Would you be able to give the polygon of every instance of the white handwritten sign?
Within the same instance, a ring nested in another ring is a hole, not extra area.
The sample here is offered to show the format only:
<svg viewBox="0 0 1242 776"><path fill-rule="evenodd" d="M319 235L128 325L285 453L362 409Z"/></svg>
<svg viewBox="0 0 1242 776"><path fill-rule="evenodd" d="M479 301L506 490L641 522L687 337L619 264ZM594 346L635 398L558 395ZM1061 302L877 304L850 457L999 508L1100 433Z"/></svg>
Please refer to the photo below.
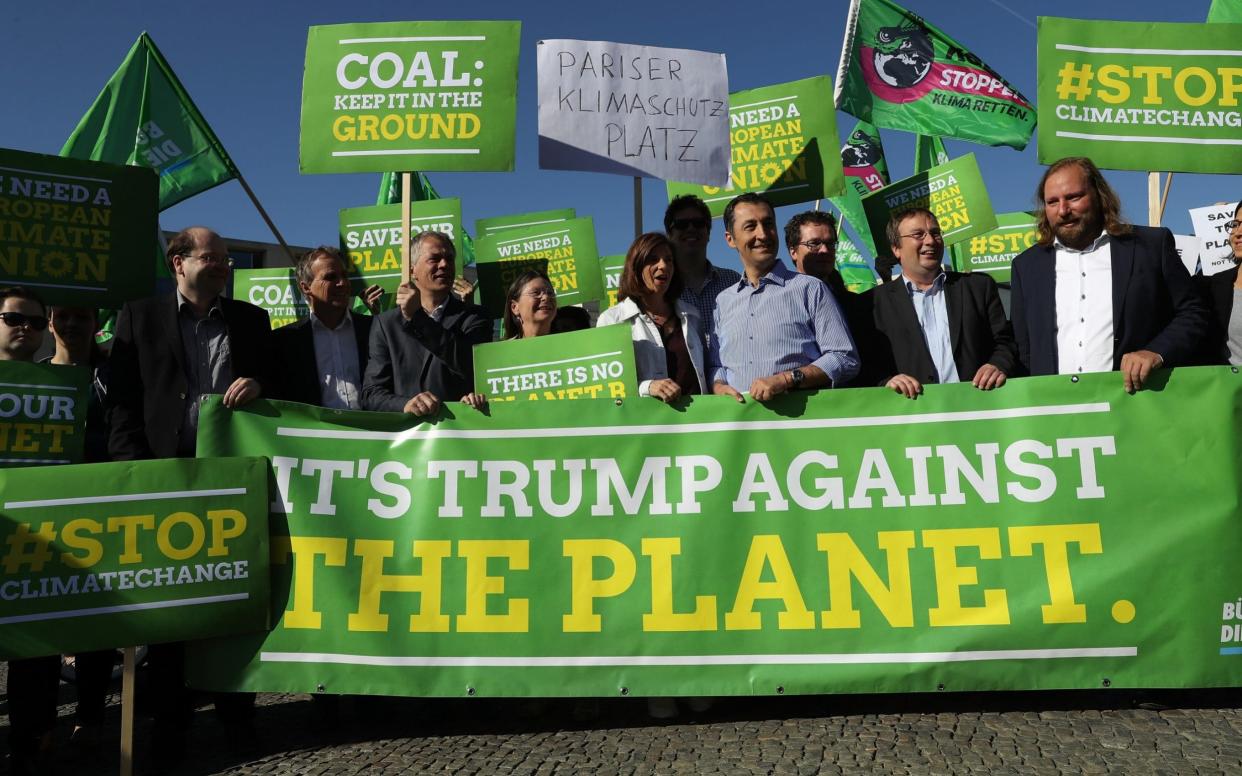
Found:
<svg viewBox="0 0 1242 776"><path fill-rule="evenodd" d="M726 185L730 175L730 152L727 69L724 54L606 42L559 39L539 42L538 65L540 168L549 169L585 170L720 186Z"/></svg>
<svg viewBox="0 0 1242 776"><path fill-rule="evenodd" d="M1225 225L1233 219L1236 203L1221 204L1193 209L1189 211L1195 232L1200 241L1199 257L1203 275L1213 275L1231 268L1235 266L1229 242L1229 232Z"/></svg>

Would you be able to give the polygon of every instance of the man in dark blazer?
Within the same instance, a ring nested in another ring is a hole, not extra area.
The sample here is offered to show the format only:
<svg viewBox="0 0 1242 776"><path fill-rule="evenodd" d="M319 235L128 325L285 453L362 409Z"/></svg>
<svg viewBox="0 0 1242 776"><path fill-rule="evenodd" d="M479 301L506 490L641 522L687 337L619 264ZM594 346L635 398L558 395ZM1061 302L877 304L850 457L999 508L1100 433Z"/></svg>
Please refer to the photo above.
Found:
<svg viewBox="0 0 1242 776"><path fill-rule="evenodd" d="M455 250L449 236L436 231L423 231L411 240L411 281L398 290L396 308L380 315L373 324L370 340L370 359L364 379L361 403L366 410L409 413L418 416L428 416L436 413L444 401L459 401L473 390L473 346L491 341L493 322L483 308L460 300L451 294L455 272Z"/></svg>
<svg viewBox="0 0 1242 776"><path fill-rule="evenodd" d="M886 232L894 255L899 259L902 275L894 282L886 283L867 291L874 324L869 346L863 348L864 368L878 382L910 398L917 397L925 384L969 381L982 391L1002 386L1017 364L1016 346L994 281L987 275L947 272L943 269L944 239L937 217L928 210L916 207L897 213L891 218Z"/></svg>
<svg viewBox="0 0 1242 776"><path fill-rule="evenodd" d="M352 298L348 270L337 247L319 246L300 257L295 266L297 284L310 309L309 317L277 329L273 334L276 368L274 398L339 409L361 409L361 390L369 353L369 340L373 319L368 315L354 315L349 311Z"/></svg>
<svg viewBox="0 0 1242 776"><path fill-rule="evenodd" d="M1048 168L1037 189L1037 200L1043 204L1037 223L1038 243L1014 259L1011 284L1012 317L1021 363L1031 375L1069 374L1097 371L1122 371L1126 392L1141 389L1153 370L1192 363L1207 332L1207 311L1175 249L1173 236L1167 229L1130 226L1120 219L1120 201L1091 159L1076 157L1059 160Z"/></svg>
<svg viewBox="0 0 1242 776"><path fill-rule="evenodd" d="M170 239L167 250L168 265L177 285L174 292L126 303L119 314L111 356L109 454L116 460L194 457L201 399L207 394L222 394L225 407L240 407L264 394L270 360L271 329L268 314L258 307L222 296L230 272L226 244L215 232L203 227L189 227ZM148 652L156 718L151 766L161 771L171 767L183 757L185 733L193 712L184 682L183 643L153 644ZM238 735L248 735L254 695L250 694L218 695L215 705L227 724L238 726Z"/></svg>

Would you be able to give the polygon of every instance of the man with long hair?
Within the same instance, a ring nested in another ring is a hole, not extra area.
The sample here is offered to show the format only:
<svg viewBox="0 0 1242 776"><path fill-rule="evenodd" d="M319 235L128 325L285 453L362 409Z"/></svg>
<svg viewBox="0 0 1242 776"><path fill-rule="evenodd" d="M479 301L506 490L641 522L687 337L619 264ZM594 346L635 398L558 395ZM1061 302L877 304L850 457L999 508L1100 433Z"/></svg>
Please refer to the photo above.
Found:
<svg viewBox="0 0 1242 776"><path fill-rule="evenodd" d="M1207 329L1206 309L1176 251L1172 234L1166 229L1128 225L1121 217L1119 199L1090 158L1070 157L1051 164L1037 187L1038 242L1015 259L1013 266L1011 300L1013 326L1022 365L1031 375L1076 374L1085 372L1122 371L1127 393L1141 389L1156 368L1190 364Z"/></svg>

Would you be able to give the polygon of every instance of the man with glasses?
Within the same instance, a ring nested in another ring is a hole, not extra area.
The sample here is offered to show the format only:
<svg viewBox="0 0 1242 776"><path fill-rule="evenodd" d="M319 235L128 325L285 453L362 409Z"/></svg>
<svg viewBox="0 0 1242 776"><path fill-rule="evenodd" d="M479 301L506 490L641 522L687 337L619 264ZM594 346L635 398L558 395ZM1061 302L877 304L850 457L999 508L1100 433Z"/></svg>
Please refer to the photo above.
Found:
<svg viewBox="0 0 1242 776"><path fill-rule="evenodd" d="M836 266L836 253L838 241L837 223L833 215L825 211L806 211L791 218L785 226L784 232L786 247L797 271L803 274L820 279L829 287L838 303L844 308L855 295L849 292Z"/></svg>
<svg viewBox="0 0 1242 776"><path fill-rule="evenodd" d="M731 269L714 267L707 258L707 247L710 240L711 216L709 208L699 197L687 194L676 197L669 203L664 216L665 231L673 245L676 271L682 280L683 288L680 298L698 308L704 329L705 343L710 346L714 332L713 315L717 295L726 288L738 282L740 274Z"/></svg>
<svg viewBox="0 0 1242 776"><path fill-rule="evenodd" d="M1036 198L1041 205L1037 220L1037 244L1020 254L1013 263L1011 285L1012 320L1021 363L1031 375L1070 374L1119 370L1124 374L1124 389L1131 393L1142 388L1153 370L1192 363L1207 335L1207 313L1203 303L1175 249L1173 236L1167 229L1133 226L1121 220L1119 199L1090 158L1072 156L1050 165L1037 187Z"/></svg>
<svg viewBox="0 0 1242 776"><path fill-rule="evenodd" d="M1015 370L1017 355L1012 330L1004 311L995 282L987 274L946 272L942 265L945 246L941 228L935 215L924 208L913 208L893 214L885 231L893 253L900 263L901 274L897 281L877 286L868 292L874 321L874 343L866 355L875 357L867 366L869 372L878 376L878 382L913 400L925 384L969 381L981 391L1000 387Z"/></svg>
<svg viewBox="0 0 1242 776"><path fill-rule="evenodd" d="M779 241L774 209L766 197L748 192L733 199L725 209L726 242L737 250L746 274L718 295L715 313L716 334L709 349L709 380L715 393L744 401L741 392L748 391L755 400L764 402L790 390L841 386L858 374L859 362L854 342L840 308L826 285L819 280L788 270L778 257Z"/></svg>
<svg viewBox="0 0 1242 776"><path fill-rule="evenodd" d="M224 407L237 408L261 396L271 360L271 330L268 314L259 307L222 296L229 278L229 257L222 237L202 226L183 229L167 243L167 264L177 286L173 292L126 303L118 316L112 353L109 398L112 405L109 450L115 461L195 456L200 404L210 394L222 394ZM156 723L152 745L153 767L167 769L183 757L185 732L191 718L190 696L184 685L183 643L152 645L148 655L154 693ZM216 696L216 707L225 722L236 727L235 738L248 736L254 694Z"/></svg>

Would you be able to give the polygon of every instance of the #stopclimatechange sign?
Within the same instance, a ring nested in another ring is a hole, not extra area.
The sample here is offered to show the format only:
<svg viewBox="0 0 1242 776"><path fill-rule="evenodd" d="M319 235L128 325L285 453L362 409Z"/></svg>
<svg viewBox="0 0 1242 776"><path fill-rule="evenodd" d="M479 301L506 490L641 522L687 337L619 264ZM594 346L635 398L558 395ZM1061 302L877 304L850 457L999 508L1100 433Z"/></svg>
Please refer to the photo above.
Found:
<svg viewBox="0 0 1242 776"><path fill-rule="evenodd" d="M1100 168L1236 174L1242 172L1242 46L1242 24L1186 24L1083 20L1040 16L1038 22L1038 155L1040 163L1050 163L1067 156L1090 156Z"/></svg>
<svg viewBox="0 0 1242 776"><path fill-rule="evenodd" d="M16 658L226 635L266 629L268 622L268 464L263 457L139 461L0 471L0 658Z"/></svg>
<svg viewBox="0 0 1242 776"><path fill-rule="evenodd" d="M727 74L724 54L598 41L558 39L538 42L539 164L544 169L585 170L720 186L728 184L730 154Z"/></svg>
<svg viewBox="0 0 1242 776"><path fill-rule="evenodd" d="M1011 274L1011 263L1016 256L1037 242L1036 219L1028 213L1018 212L996 214L997 227L991 231L973 236L968 240L956 244L953 249L953 261L955 269L962 272L985 272L998 283L1009 282Z"/></svg>
<svg viewBox="0 0 1242 776"><path fill-rule="evenodd" d="M457 21L449 22L405 22L316 26L309 28L303 86L299 159L302 173L387 172L395 169L508 171L513 170L518 56L521 23L514 21Z"/></svg>
<svg viewBox="0 0 1242 776"><path fill-rule="evenodd" d="M936 215L943 233L945 246L952 245L993 229L997 222L973 153L894 183L865 196L862 200L872 235L879 252L887 254L889 245L885 230L892 214L914 207L926 208Z"/></svg>
<svg viewBox="0 0 1242 776"><path fill-rule="evenodd" d="M603 294L592 218L587 217L541 225L517 227L491 232L476 241L476 264L481 302L496 318L502 315L508 290L513 280L529 269L541 270L549 276L561 307L600 299Z"/></svg>
<svg viewBox="0 0 1242 776"><path fill-rule="evenodd" d="M637 381L630 324L619 324L579 331L476 345L474 349L475 387L488 396L489 401L589 399L621 399L637 396Z"/></svg>
<svg viewBox="0 0 1242 776"><path fill-rule="evenodd" d="M730 199L744 192L761 192L776 206L814 201L843 193L844 184L840 158L836 150L837 134L834 109L831 101L832 83L827 75L733 93L730 97L731 181L725 189L669 182L666 190L670 201L680 194L695 194L706 202L713 216L721 215Z"/></svg>
<svg viewBox="0 0 1242 776"><path fill-rule="evenodd" d="M156 244L159 181L155 172L145 167L118 165L0 149L0 286L21 285L34 289L49 304L117 309L126 301L151 294L155 278L147 260Z"/></svg>
<svg viewBox="0 0 1242 776"><path fill-rule="evenodd" d="M704 396L674 407L655 400L496 402L487 415L453 403L433 422L396 414L343 412L261 400L233 412L209 405L202 415L198 451L214 455L260 449L271 456L273 491L273 629L188 648L187 669L195 686L215 689L477 697L651 695L729 695L1100 688L1237 686L1242 680L1242 622L1236 573L1228 573L1242 553L1238 403L1242 377L1219 367L1161 370L1158 388L1127 396L1117 373L1019 379L986 394L966 385L929 385L916 403L877 387L783 396L769 405Z"/></svg>
<svg viewBox="0 0 1242 776"><path fill-rule="evenodd" d="M84 454L84 435L90 392L91 372L85 367L34 363L5 360L0 362L0 468L80 463Z"/></svg>

